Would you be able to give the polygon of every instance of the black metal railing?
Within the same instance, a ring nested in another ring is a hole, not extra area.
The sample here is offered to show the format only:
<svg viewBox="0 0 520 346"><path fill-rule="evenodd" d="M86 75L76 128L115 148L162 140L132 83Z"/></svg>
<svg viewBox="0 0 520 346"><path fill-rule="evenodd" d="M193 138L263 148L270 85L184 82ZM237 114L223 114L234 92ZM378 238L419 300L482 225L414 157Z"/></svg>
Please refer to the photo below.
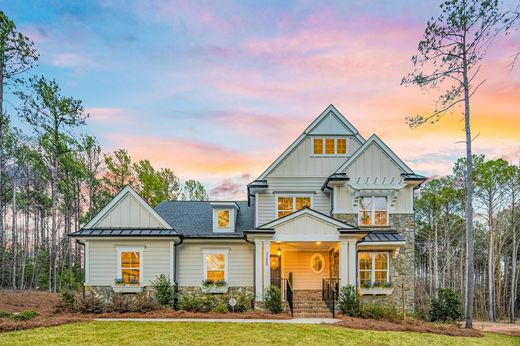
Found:
<svg viewBox="0 0 520 346"><path fill-rule="evenodd" d="M335 307L338 300L339 292L339 279L333 278L322 279L322 298L328 307L332 314L332 317L335 318Z"/></svg>
<svg viewBox="0 0 520 346"><path fill-rule="evenodd" d="M293 317L293 312L294 314L293 307L293 290L291 282L291 280L285 278L283 279L282 280L282 293L289 307L291 317Z"/></svg>

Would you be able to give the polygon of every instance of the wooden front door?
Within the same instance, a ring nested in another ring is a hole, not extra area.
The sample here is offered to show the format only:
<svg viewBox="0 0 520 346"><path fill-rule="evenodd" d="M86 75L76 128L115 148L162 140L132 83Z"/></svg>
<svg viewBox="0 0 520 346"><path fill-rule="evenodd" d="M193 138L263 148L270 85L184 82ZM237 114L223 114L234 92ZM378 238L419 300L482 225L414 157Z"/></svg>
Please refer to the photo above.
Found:
<svg viewBox="0 0 520 346"><path fill-rule="evenodd" d="M279 287L281 287L281 257L276 255L271 255L270 258L270 265L271 285Z"/></svg>

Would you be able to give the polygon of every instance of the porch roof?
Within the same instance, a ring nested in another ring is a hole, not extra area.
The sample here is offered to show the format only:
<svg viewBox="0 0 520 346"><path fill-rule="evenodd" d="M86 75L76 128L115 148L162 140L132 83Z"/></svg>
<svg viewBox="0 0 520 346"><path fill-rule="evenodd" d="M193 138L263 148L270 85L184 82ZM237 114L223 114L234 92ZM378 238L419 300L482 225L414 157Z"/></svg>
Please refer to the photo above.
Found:
<svg viewBox="0 0 520 346"><path fill-rule="evenodd" d="M406 242L406 239L402 236L396 231L372 231L366 236L361 240L361 243L382 243L395 242L399 243Z"/></svg>
<svg viewBox="0 0 520 346"><path fill-rule="evenodd" d="M305 207L292 213L279 218L259 226L253 230L273 230L275 226L291 220L296 218L302 215L307 214L311 215L328 223L334 224L338 229L342 231L351 230L360 230L355 226L351 225L308 207Z"/></svg>

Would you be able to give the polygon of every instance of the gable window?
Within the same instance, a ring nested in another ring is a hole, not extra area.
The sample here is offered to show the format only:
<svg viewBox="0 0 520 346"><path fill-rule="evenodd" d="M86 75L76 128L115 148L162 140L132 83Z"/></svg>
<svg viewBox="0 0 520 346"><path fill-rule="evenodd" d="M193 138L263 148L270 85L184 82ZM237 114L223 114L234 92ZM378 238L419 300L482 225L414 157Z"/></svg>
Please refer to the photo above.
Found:
<svg viewBox="0 0 520 346"><path fill-rule="evenodd" d="M229 228L230 226L230 211L228 210L218 210L217 214L218 218L218 228Z"/></svg>
<svg viewBox="0 0 520 346"><path fill-rule="evenodd" d="M278 218L288 215L292 213L305 207L311 207L312 201L311 196L277 196L277 212Z"/></svg>
<svg viewBox="0 0 520 346"><path fill-rule="evenodd" d="M122 247L117 249L118 255L118 278L116 279L121 279L124 284L129 285L134 285L138 286L142 284L143 272L143 247L133 248L124 248Z"/></svg>
<svg viewBox="0 0 520 346"><path fill-rule="evenodd" d="M227 281L227 265L228 249L220 250L203 250L203 261L204 280L215 282Z"/></svg>
<svg viewBox="0 0 520 346"><path fill-rule="evenodd" d="M367 225L384 226L388 225L388 206L387 197L377 196L365 196L360 198L359 225Z"/></svg>
<svg viewBox="0 0 520 346"><path fill-rule="evenodd" d="M383 285L390 281L389 272L389 252L358 252L359 276L359 283L362 287Z"/></svg>
<svg viewBox="0 0 520 346"><path fill-rule="evenodd" d="M347 151L347 142L346 138L338 138L329 137L325 138L314 138L312 144L313 142L313 149L312 151L314 155L346 155Z"/></svg>

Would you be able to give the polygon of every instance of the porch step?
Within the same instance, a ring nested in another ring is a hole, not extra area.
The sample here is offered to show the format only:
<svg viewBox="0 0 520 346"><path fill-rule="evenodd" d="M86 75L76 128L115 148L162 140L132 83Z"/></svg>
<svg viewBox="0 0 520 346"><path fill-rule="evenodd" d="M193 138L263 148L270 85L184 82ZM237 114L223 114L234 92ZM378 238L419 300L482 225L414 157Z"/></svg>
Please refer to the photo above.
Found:
<svg viewBox="0 0 520 346"><path fill-rule="evenodd" d="M299 300L293 302L293 310L294 314L292 315L296 318L329 318L333 315L323 300Z"/></svg>

